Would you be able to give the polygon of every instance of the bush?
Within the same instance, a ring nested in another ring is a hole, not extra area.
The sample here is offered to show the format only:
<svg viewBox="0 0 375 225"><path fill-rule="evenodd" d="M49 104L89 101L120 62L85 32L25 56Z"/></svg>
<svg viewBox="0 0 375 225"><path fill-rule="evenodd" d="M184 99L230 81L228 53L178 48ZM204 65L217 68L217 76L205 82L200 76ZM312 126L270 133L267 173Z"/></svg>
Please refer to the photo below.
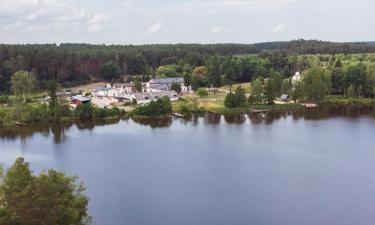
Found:
<svg viewBox="0 0 375 225"><path fill-rule="evenodd" d="M84 104L77 106L77 107L75 111L75 115L81 119L82 120L91 120L93 117L94 113L94 109L92 105L90 104Z"/></svg>
<svg viewBox="0 0 375 225"><path fill-rule="evenodd" d="M234 108L238 107L237 100L235 94L231 92L231 93L228 94L225 99L224 103L225 107L230 108Z"/></svg>
<svg viewBox="0 0 375 225"><path fill-rule="evenodd" d="M9 96L5 95L1 95L0 98L0 104L7 104L9 101Z"/></svg>
<svg viewBox="0 0 375 225"><path fill-rule="evenodd" d="M143 106L139 106L134 109L133 112L134 115L145 116L156 116L170 114L172 111L172 106L169 98L165 96L161 99L156 100L158 101L153 101Z"/></svg>
<svg viewBox="0 0 375 225"><path fill-rule="evenodd" d="M224 105L228 108L234 108L244 106L246 102L246 97L244 89L240 86L236 89L235 93L229 93L226 97L224 103Z"/></svg>
<svg viewBox="0 0 375 225"><path fill-rule="evenodd" d="M207 97L208 96L208 92L203 88L199 88L197 92L197 95L200 97Z"/></svg>
<svg viewBox="0 0 375 225"><path fill-rule="evenodd" d="M46 122L51 120L51 118L49 114L47 105L37 105L39 106L35 106L25 107L24 109L25 115L24 122L29 123L42 122Z"/></svg>

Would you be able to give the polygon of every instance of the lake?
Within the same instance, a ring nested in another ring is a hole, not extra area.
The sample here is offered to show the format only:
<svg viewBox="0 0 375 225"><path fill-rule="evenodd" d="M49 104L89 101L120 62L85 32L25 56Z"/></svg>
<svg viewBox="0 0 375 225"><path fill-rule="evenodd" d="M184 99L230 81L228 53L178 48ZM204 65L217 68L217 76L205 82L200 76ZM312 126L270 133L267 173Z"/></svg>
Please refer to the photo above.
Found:
<svg viewBox="0 0 375 225"><path fill-rule="evenodd" d="M282 114L222 116L211 114L191 119L127 120L112 124L64 124L46 125L0 130L0 162L8 168L18 156L24 156L36 174L51 167L63 171L69 175L78 175L84 182L87 188L86 194L90 197L90 213L94 219L93 225L164 225L168 224L185 225L338 225L374 225L375 218L375 116L351 114L346 116L330 111L315 113L286 113Z"/></svg>

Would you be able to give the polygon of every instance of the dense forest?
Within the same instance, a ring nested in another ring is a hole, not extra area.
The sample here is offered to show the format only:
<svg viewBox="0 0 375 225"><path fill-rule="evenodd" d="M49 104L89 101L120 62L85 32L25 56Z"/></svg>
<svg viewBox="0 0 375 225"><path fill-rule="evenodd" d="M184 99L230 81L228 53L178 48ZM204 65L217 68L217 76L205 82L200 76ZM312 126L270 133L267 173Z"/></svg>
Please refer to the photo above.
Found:
<svg viewBox="0 0 375 225"><path fill-rule="evenodd" d="M204 74L214 58L221 66L221 70L215 71L217 76L221 76L225 73L234 73L230 82L248 82L259 76L268 77L271 70L277 71L284 76L290 75L297 70L301 71L318 60L323 63L337 61L337 57L332 58L326 55L316 55L317 54L343 54L340 59L347 59L347 54L375 52L375 45L368 43L337 43L318 41L295 40L288 42L275 42L255 44L180 44L170 45L166 44L158 45L119 46L115 45L108 46L104 45L73 44L49 45L0 45L0 93L10 93L10 86L11 76L16 72L22 70L34 72L40 88L45 88L48 80L55 80L67 87L98 80L112 80L120 79L121 75L174 76L185 76L188 72L191 76L193 72ZM301 54L315 54L314 57ZM224 71L226 67L233 71Z"/></svg>

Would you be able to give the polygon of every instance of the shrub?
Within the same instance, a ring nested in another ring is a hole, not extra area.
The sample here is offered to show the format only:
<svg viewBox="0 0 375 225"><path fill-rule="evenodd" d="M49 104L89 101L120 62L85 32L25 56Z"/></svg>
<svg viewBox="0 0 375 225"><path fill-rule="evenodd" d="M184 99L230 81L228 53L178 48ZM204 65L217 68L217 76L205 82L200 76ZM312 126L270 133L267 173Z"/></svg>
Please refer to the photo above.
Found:
<svg viewBox="0 0 375 225"><path fill-rule="evenodd" d="M9 96L5 95L1 95L0 98L0 104L7 104L9 101Z"/></svg>
<svg viewBox="0 0 375 225"><path fill-rule="evenodd" d="M77 106L77 107L75 111L75 115L81 119L82 120L89 120L93 118L94 113L94 109L92 105L90 104L84 104Z"/></svg>
<svg viewBox="0 0 375 225"><path fill-rule="evenodd" d="M231 93L228 94L225 99L224 103L225 107L230 108L234 108L238 106L237 101L235 94L231 92Z"/></svg>
<svg viewBox="0 0 375 225"><path fill-rule="evenodd" d="M197 95L200 97L207 97L208 96L208 92L203 88L199 88L197 92Z"/></svg>
<svg viewBox="0 0 375 225"><path fill-rule="evenodd" d="M153 101L148 104L141 106L136 107L133 111L134 116L135 115L146 116L156 116L170 114L172 111L172 106L169 98L165 96L161 99L156 100L158 101Z"/></svg>
<svg viewBox="0 0 375 225"><path fill-rule="evenodd" d="M235 93L229 93L226 97L224 103L224 105L228 108L234 108L244 106L246 102L246 97L244 89L240 86L236 89Z"/></svg>

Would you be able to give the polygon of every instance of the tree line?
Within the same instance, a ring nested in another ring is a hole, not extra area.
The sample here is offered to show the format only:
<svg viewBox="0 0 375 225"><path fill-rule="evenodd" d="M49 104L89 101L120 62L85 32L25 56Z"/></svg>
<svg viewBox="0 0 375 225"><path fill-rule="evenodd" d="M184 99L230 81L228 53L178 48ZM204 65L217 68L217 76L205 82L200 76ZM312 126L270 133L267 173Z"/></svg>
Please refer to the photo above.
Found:
<svg viewBox="0 0 375 225"><path fill-rule="evenodd" d="M252 44L208 44L204 45L194 44L121 46L117 45L108 46L104 45L71 44L51 45L0 45L0 93L11 93L10 79L13 74L21 70L32 72L36 75L36 80L39 88L45 88L49 80L55 80L65 86L72 86L97 80L106 80L110 81L120 79L121 75L141 75L156 76L163 72L160 66L177 65L188 65L194 68L206 65L209 58L215 55L225 57L256 54L259 60L250 60L247 75L239 77L240 82L250 80L249 73L264 73L262 67L270 66L285 69L285 59L294 54L309 53L313 54L320 53L328 53L332 54L341 53L364 53L375 52L375 46L367 43L338 43L298 40L293 42Z"/></svg>

